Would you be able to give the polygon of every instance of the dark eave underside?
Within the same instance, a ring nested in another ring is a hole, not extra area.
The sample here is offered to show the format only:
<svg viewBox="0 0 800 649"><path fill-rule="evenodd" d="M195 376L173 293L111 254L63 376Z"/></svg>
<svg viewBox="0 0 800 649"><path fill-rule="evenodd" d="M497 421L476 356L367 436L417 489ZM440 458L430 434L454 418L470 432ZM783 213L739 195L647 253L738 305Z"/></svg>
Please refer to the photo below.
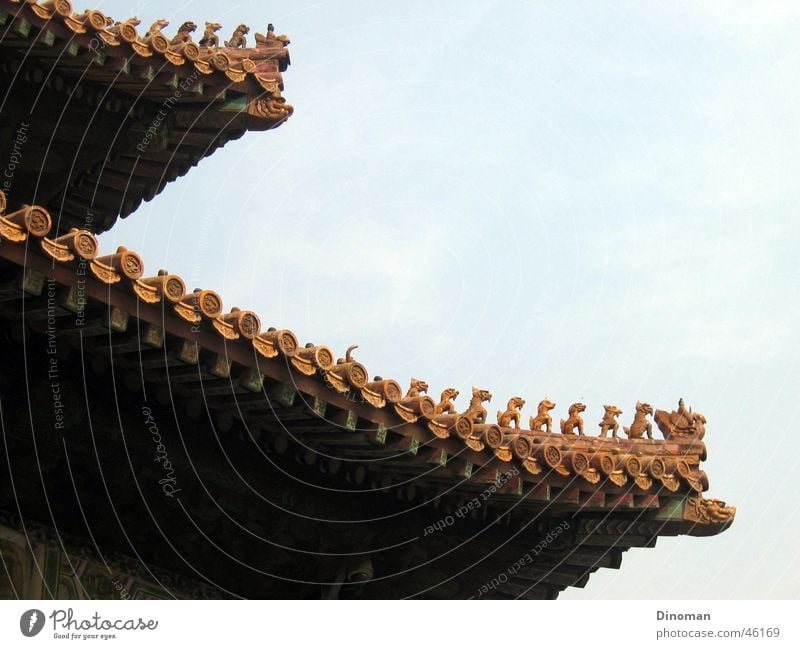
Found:
<svg viewBox="0 0 800 649"><path fill-rule="evenodd" d="M593 568L619 566L619 552L631 546L652 547L658 535L716 535L729 525L733 515L700 498L708 482L699 466L707 451L699 439L647 440L606 439L526 431L438 416L428 409L428 397L404 397L386 380L368 382L366 369L356 361L335 363L333 353L323 346L303 349L289 330L262 330L257 314L236 310L224 314L220 297L211 290L188 294L180 277L166 273L147 279L139 256L124 250L103 258L92 235L86 231L51 240L44 209L7 214L0 222L3 318L43 335L50 313L44 277L55 280L59 334L80 345L81 355L96 356L123 373L127 384L148 384L162 400L197 416L204 414L214 429L257 440L276 454L293 454L300 462L329 476L338 476L358 491L368 484L426 507L438 507L445 517L463 509L465 503L489 493L492 505L480 511L480 516L494 515L520 530L506 548L513 557L556 520L572 520L571 532L522 574L486 596L554 596L562 587L584 584ZM478 554L503 552L478 545Z"/></svg>

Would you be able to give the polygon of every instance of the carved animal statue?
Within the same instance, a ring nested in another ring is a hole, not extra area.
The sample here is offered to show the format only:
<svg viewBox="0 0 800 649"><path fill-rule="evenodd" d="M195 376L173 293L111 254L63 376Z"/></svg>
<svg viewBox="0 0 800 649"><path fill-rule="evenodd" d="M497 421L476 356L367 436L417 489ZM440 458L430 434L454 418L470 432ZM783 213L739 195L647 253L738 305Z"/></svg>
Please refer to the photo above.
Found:
<svg viewBox="0 0 800 649"><path fill-rule="evenodd" d="M463 415L470 419L473 424L481 424L486 422L486 418L488 414L486 409L480 404L491 401L492 395L489 391L472 387L472 397L468 409Z"/></svg>
<svg viewBox="0 0 800 649"><path fill-rule="evenodd" d="M160 32L170 24L168 20L164 19L159 19L153 22L145 35L145 39L155 33Z"/></svg>
<svg viewBox="0 0 800 649"><path fill-rule="evenodd" d="M579 402L571 405L568 411L569 416L567 420L560 420L560 426L562 434L572 434L577 427L579 435L584 435L584 422L580 414L586 410L585 404Z"/></svg>
<svg viewBox="0 0 800 649"><path fill-rule="evenodd" d="M529 427L531 431L541 431L543 425L546 429L545 432L550 433L552 426L552 418L548 413L557 406L557 405L548 398L546 398L540 402L537 408L537 415L529 419Z"/></svg>
<svg viewBox="0 0 800 649"><path fill-rule="evenodd" d="M413 398L418 397L428 392L429 387L426 382L412 377L409 390L407 391L406 398Z"/></svg>
<svg viewBox="0 0 800 649"><path fill-rule="evenodd" d="M219 38L215 32L219 31L223 26L219 23L206 21L205 24L205 28L203 36L199 41L199 45L203 47L219 47Z"/></svg>
<svg viewBox="0 0 800 649"><path fill-rule="evenodd" d="M513 397L508 401L506 412L498 411L497 416L498 424L503 427L510 427L512 420L514 423L514 427L518 429L520 428L520 410L525 406L525 401L520 397Z"/></svg>
<svg viewBox="0 0 800 649"><path fill-rule="evenodd" d="M171 45L180 45L192 42L192 38L191 34L196 31L197 25L191 21L187 21L180 26L176 35L171 39Z"/></svg>
<svg viewBox="0 0 800 649"><path fill-rule="evenodd" d="M654 411L654 419L665 439L669 439L673 437L695 437L702 440L705 433L706 418L700 413L692 412L691 408L687 408L683 399L680 398L677 411L668 412L661 410Z"/></svg>
<svg viewBox="0 0 800 649"><path fill-rule="evenodd" d="M127 24L135 28L141 24L141 20L137 17L133 16L124 21L115 22L107 28L112 34L119 35L120 28L123 24Z"/></svg>
<svg viewBox="0 0 800 649"><path fill-rule="evenodd" d="M436 407L434 411L436 415L445 414L452 414L456 413L456 408L453 402L459 395L459 391L453 388L448 388L442 392L440 402Z"/></svg>
<svg viewBox="0 0 800 649"><path fill-rule="evenodd" d="M653 415L653 407L646 403L642 403L637 401L635 411L634 419L630 427L623 427L625 434L632 439L641 439L646 434L648 439L653 439L652 432L652 424L645 418L649 415Z"/></svg>
<svg viewBox="0 0 800 649"><path fill-rule="evenodd" d="M615 418L624 413L618 407L611 405L603 405L605 412L602 420L599 425L601 429L600 437L605 438L609 430L612 430L612 437L617 437L619 426L619 424Z"/></svg>
<svg viewBox="0 0 800 649"><path fill-rule="evenodd" d="M225 41L225 46L229 48L246 48L246 34L248 34L251 29L247 26L243 24L238 26L229 40Z"/></svg>

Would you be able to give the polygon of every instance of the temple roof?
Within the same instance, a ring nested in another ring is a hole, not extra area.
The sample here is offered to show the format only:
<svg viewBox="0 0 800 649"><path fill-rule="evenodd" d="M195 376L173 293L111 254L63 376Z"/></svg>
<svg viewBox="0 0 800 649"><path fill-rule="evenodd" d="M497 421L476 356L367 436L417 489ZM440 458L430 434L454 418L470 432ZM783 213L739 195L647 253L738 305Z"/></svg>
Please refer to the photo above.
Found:
<svg viewBox="0 0 800 649"><path fill-rule="evenodd" d="M321 344L302 346L290 329L262 328L262 319L251 310L224 309L222 297L212 290L188 290L182 277L165 271L147 275L141 256L122 247L112 254L101 254L93 233L77 230L52 238L52 219L44 207L7 208L0 220L0 256L6 264L5 300L41 296L46 275L62 286L59 303L63 313L81 319L76 329L91 354L93 337L110 338L114 364L143 371L144 379L163 384L165 373L175 398L201 398L222 429L240 426L253 435L268 437L278 446L300 448L312 464L320 458L343 457L353 463L352 480L357 486L369 478L383 485L419 490L432 502L446 498L456 508L490 489L493 503L508 508L508 517L533 519L544 510L579 513L583 516L579 533L603 545L647 545L659 535L712 535L730 526L736 511L721 501L702 498L709 481L699 465L706 459L705 418L681 405L676 412L655 411L655 420L665 439L648 439L651 429L646 417L654 411L646 404L637 404L637 415L626 440L612 432L616 407L606 405L606 437L577 433L582 404L575 404L559 427L546 420L553 404L545 398L525 430L518 421L524 401L515 396L492 424L483 405L493 397L489 391L473 388L471 405L455 410L456 390L447 388L438 402L427 395L428 385L415 378L406 392L396 380L373 377L355 357L353 346L339 360L331 349Z"/></svg>
<svg viewBox="0 0 800 649"><path fill-rule="evenodd" d="M294 111L282 96L282 74L289 66L288 39L268 27L265 34L255 34L255 46L248 47L246 31L238 27L228 41L217 35L221 25L207 22L205 30L188 21L167 37L168 21L157 21L147 29L135 17L118 22L93 9L77 14L69 0L42 1L0 0L0 76L9 89L0 106L3 115L0 156L13 162L12 174L0 188L19 203L36 203L49 208L61 233L74 226L98 232L109 229L118 217L126 217L219 147L249 131L276 128ZM194 32L201 32L200 44L194 43Z"/></svg>

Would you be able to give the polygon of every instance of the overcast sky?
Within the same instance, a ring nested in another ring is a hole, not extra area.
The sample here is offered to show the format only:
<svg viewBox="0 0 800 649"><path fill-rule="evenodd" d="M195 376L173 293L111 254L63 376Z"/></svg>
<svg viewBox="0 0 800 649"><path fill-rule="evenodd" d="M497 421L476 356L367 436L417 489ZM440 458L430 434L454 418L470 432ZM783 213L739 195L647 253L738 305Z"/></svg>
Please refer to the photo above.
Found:
<svg viewBox="0 0 800 649"><path fill-rule="evenodd" d="M794 421L798 399L798 246L800 242L800 93L800 6L795 2L429 2L211 2L95 0L94 5L117 19L137 14L146 25L156 18L223 22L225 38L242 21L263 32L268 21L292 40L285 95L297 112L275 132L247 134L200 165L101 239L105 250L121 243L141 253L152 273L162 266L185 277L188 285L218 290L229 307L253 308L267 325L291 328L301 339L343 350L353 342L369 372L406 381L412 376L427 379L435 395L450 385L466 394L472 384L493 391L492 413L518 394L532 407L547 395L557 402L556 421L573 401L585 401L587 429L595 435L604 403L620 405L626 425L638 399L672 410L680 397L707 417L709 494L739 507L735 526L719 537L660 539L655 549L628 551L621 571L600 570L583 590L569 589L564 598L767 598L799 596L798 513L792 485L800 464Z"/></svg>

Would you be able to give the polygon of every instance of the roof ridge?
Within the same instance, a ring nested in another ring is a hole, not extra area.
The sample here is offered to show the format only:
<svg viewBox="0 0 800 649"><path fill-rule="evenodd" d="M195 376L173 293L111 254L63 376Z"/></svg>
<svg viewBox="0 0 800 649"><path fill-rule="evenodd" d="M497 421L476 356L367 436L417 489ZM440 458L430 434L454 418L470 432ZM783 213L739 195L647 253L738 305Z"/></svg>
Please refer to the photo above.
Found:
<svg viewBox="0 0 800 649"><path fill-rule="evenodd" d="M100 256L99 245L92 232L76 229L50 240L52 221L46 209L36 206L23 206L12 214L0 215L0 241L19 249L24 246L28 263L36 254L59 266L83 267L82 274L110 287L123 288L139 303L163 305L163 318L170 314L184 323L188 340L203 331L223 340L226 355L238 344L247 352L239 358L251 358L250 391L259 392L264 380L258 360L282 357L294 382L308 377L322 389L365 408L360 412L385 430L405 430L408 425L425 434L415 440L442 450L435 461L446 463L448 454L462 453L486 465L492 458L502 463L495 476L505 489L521 489L499 478L513 468L520 480L569 478L599 492L606 491L632 506L635 496L671 494L698 498L708 487L708 478L699 465L708 455L703 440L705 418L694 412L697 428L688 427L682 402L677 412L657 411L656 422L665 434L665 440L637 438L599 437L545 430L522 430L517 416L516 427L488 423L481 403L491 400L491 393L474 387L469 409L458 414L452 401L459 391L448 387L438 404L428 395L429 385L415 378L405 396L397 381L376 376L370 381L366 367L353 358L354 345L338 361L329 347L310 343L302 347L291 330L271 327L263 332L258 314L235 307L225 313L221 296L213 290L198 289L188 292L183 278L161 269L155 276L144 277L144 263L138 254L120 246L114 254ZM635 424L644 420L650 405L638 403ZM524 400L513 398L508 407L518 413ZM551 410L556 405L546 398L538 409ZM497 412L500 423L509 424L505 412ZM613 416L622 413L616 406L605 406ZM531 429L541 419L531 417ZM0 209L6 201L0 191Z"/></svg>
<svg viewBox="0 0 800 649"><path fill-rule="evenodd" d="M283 35L276 35L270 23L266 35L255 34L256 46L248 49L241 33L243 25L237 27L231 40L218 47L218 41L205 39L222 27L217 23L207 23L206 33L198 44L194 43L192 33L198 28L191 20L183 23L174 37L169 38L162 32L170 23L163 19L156 20L142 37L139 33L140 20L135 16L118 22L96 9L89 9L76 13L70 0L3 0L0 5L7 3L20 6L14 18L22 17L42 23L46 22L50 28L56 25L63 26L75 37L89 38L92 50L102 53L111 48L120 48L127 53L145 58L152 57L160 58L174 66L192 65L203 75L223 74L232 83L255 82L269 95L278 95L283 83L279 76L259 68L259 62L268 60L277 61L282 72L290 65L288 49L289 39ZM285 105L284 109L291 114L291 106ZM218 26L216 30L209 29L209 24Z"/></svg>

